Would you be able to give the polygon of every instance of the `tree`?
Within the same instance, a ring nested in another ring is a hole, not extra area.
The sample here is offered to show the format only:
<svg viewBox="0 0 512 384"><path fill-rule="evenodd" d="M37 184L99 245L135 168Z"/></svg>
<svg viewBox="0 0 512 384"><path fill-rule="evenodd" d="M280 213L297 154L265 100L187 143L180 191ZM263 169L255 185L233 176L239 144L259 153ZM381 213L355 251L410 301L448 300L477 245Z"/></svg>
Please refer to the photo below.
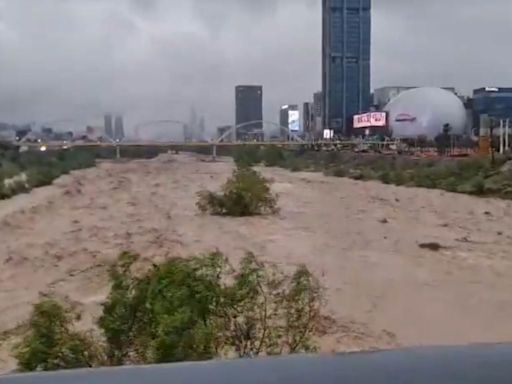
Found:
<svg viewBox="0 0 512 384"><path fill-rule="evenodd" d="M274 214L278 212L277 201L277 197L271 191L268 181L258 172L248 167L237 167L222 188L222 193L219 194L208 191L202 191L198 194L199 199L196 205L201 212L215 215L240 217L251 216L266 214Z"/></svg>
<svg viewBox="0 0 512 384"><path fill-rule="evenodd" d="M140 282L132 275L131 270L132 265L138 260L139 256L132 253L125 252L120 255L117 263L110 268L109 274L111 282L111 289L107 300L103 305L103 312L98 322L99 327L102 329L106 340L106 356L110 365L122 365L132 351L134 332L140 312L144 310L144 300L139 293L140 289Z"/></svg>
<svg viewBox="0 0 512 384"><path fill-rule="evenodd" d="M136 254L124 252L110 271L111 289L98 324L103 333L105 342L99 343L86 335L72 330L72 318L56 301L44 301L36 305L30 324L30 332L24 340L17 355L21 369L29 371L38 370L52 370L95 366L101 363L110 365L145 364L204 360L236 354L241 357L306 352L316 349L312 340L317 331L323 299L321 285L305 266L299 267L292 276L286 275L275 266L262 263L253 253L248 253L241 262L239 268L234 268L220 251L189 258L173 258L138 275L131 270L139 258Z"/></svg>
<svg viewBox="0 0 512 384"><path fill-rule="evenodd" d="M19 346L16 355L19 368L23 371L45 371L89 367L96 365L100 358L94 347L92 340L84 334L71 330L71 317L60 304L53 300L45 300L35 305L29 324L30 332L23 340Z"/></svg>
<svg viewBox="0 0 512 384"><path fill-rule="evenodd" d="M213 315L219 301L220 293L220 272L214 273L222 266L223 256L217 252L201 258L186 259L172 259L161 265L155 266L143 277L135 277L131 271L132 264L138 259L137 255L126 253L121 256L117 265L111 269L112 288L98 324L103 331L107 342L107 356L111 365L120 365L129 361L133 362L154 363L208 359L215 356L214 329Z"/></svg>
<svg viewBox="0 0 512 384"><path fill-rule="evenodd" d="M305 266L299 266L291 278L275 267L267 266L257 259L254 254L248 253L241 263L239 270L236 274L232 285L226 288L226 296L227 304L224 318L228 320L225 338L229 346L235 350L239 357L254 357L262 354L271 355L290 353L310 352L316 349L312 340L316 333L320 318L320 314L323 303L323 292L318 281Z"/></svg>

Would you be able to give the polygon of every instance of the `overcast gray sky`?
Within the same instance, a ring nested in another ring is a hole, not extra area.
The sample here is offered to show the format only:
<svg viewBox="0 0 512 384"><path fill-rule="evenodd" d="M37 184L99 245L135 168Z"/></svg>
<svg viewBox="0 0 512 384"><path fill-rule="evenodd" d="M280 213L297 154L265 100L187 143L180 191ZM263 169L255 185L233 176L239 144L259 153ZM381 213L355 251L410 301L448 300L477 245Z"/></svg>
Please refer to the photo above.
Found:
<svg viewBox="0 0 512 384"><path fill-rule="evenodd" d="M187 119L191 103L206 116L209 126L232 122L234 113L234 86L239 83L264 85L265 119L275 121L280 104L299 103L311 99L313 92L320 89L321 69L321 0L0 0L0 121L48 121L65 117L77 117L92 122L98 121L105 111L124 113L129 123L152 118ZM388 85L427 85L454 86L466 94L476 87L491 85L512 86L512 54L510 39L512 32L512 0L373 0L373 87Z"/></svg>

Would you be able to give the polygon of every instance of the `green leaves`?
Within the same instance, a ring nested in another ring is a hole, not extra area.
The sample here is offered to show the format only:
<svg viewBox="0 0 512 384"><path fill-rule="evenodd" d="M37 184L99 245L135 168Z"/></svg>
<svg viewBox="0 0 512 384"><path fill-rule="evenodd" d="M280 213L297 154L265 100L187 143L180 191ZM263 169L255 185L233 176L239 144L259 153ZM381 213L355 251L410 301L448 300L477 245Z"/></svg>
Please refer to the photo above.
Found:
<svg viewBox="0 0 512 384"><path fill-rule="evenodd" d="M231 178L229 178L222 188L222 194L218 194L208 191L203 191L198 194L199 199L196 205L201 212L215 215L224 216L242 217L269 214L274 214L278 212L277 203L277 197L272 194L268 181L259 173L252 168L242 167L235 169Z"/></svg>
<svg viewBox="0 0 512 384"><path fill-rule="evenodd" d="M52 370L90 367L102 357L95 352L90 338L84 334L71 330L72 321L70 316L59 303L52 300L46 300L34 306L34 311L30 321L30 331L18 347L16 355L19 368L23 371L48 371Z"/></svg>
<svg viewBox="0 0 512 384"><path fill-rule="evenodd" d="M0 151L0 199L4 199L9 198L17 194L26 192L33 188L49 185L57 178L73 170L91 167L95 165L95 160L93 154L85 150L73 149L69 150L44 152L32 151L22 153L16 152L16 149L11 149L7 151ZM18 180L9 181L10 178L16 178L16 177L24 179L20 181Z"/></svg>
<svg viewBox="0 0 512 384"><path fill-rule="evenodd" d="M141 277L134 277L130 270L135 255L121 254L118 265L111 270L112 288L99 323L107 342L107 354L110 364L117 365L128 363L156 363L197 360L203 360L234 353L241 357L310 351L315 347L312 342L323 301L319 283L304 265L300 267L290 278L274 266L264 265L253 253L248 253L242 260L238 269L233 268L222 253L214 252L188 259L173 259L154 267Z"/></svg>
<svg viewBox="0 0 512 384"><path fill-rule="evenodd" d="M104 343L95 341L92 337L72 330L72 318L59 303L49 300L35 305L29 333L23 341L16 356L23 371L51 370L102 365L144 364L204 360L225 356L254 357L260 355L307 352L315 349L313 342L323 303L323 293L318 280L302 265L289 277L275 266L265 264L250 252L243 258L238 269L231 266L224 255L219 251L186 259L179 258L171 259L160 265L156 265L140 275L134 274L132 270L140 256L124 252L110 270L111 290L98 323L104 337Z"/></svg>

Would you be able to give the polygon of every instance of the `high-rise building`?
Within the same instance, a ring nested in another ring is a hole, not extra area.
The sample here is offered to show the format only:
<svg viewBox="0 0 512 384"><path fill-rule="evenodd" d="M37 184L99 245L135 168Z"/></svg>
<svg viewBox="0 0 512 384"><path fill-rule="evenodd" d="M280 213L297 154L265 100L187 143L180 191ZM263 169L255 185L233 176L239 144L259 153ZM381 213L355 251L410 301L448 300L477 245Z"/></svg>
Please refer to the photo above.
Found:
<svg viewBox="0 0 512 384"><path fill-rule="evenodd" d="M263 90L262 86L248 85L241 85L236 87L235 91L236 95L236 131L237 140L242 140L259 135L263 133Z"/></svg>
<svg viewBox="0 0 512 384"><path fill-rule="evenodd" d="M123 140L125 136L124 130L124 126L123 117L121 116L116 116L114 122L114 140L119 142Z"/></svg>
<svg viewBox="0 0 512 384"><path fill-rule="evenodd" d="M285 106L281 106L279 115L280 135L280 136L285 137L287 133L289 128L288 125L288 116L289 106L287 105L283 105Z"/></svg>
<svg viewBox="0 0 512 384"><path fill-rule="evenodd" d="M320 138L324 135L322 134L323 126L323 92L319 91L321 92L316 92L313 96L313 109L314 121L314 125L313 129L315 133L315 138Z"/></svg>
<svg viewBox="0 0 512 384"><path fill-rule="evenodd" d="M323 49L322 72L323 94L324 99L323 108L323 125L325 129L332 129L337 134L348 135L351 124L351 119L354 114L368 111L370 107L370 71L371 49L371 0L322 0L323 22Z"/></svg>
<svg viewBox="0 0 512 384"><path fill-rule="evenodd" d="M104 124L105 134L108 138L113 139L114 137L114 127L113 116L110 114L108 114L104 116Z"/></svg>
<svg viewBox="0 0 512 384"><path fill-rule="evenodd" d="M303 118L302 127L304 134L306 138L310 139L314 138L314 104L311 102L305 102L303 105Z"/></svg>
<svg viewBox="0 0 512 384"><path fill-rule="evenodd" d="M112 115L108 114L104 116L104 124L105 134L107 138L113 139L114 137L113 123L113 119Z"/></svg>

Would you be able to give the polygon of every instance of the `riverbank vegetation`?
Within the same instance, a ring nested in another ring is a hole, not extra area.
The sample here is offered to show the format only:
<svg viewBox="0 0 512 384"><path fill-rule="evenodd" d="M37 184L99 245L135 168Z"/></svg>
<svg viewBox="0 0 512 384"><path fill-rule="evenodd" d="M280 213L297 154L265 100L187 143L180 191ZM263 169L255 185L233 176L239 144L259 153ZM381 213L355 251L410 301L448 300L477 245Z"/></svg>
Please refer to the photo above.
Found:
<svg viewBox="0 0 512 384"><path fill-rule="evenodd" d="M247 164L280 167L293 171L322 172L329 176L340 177L345 177L357 180L377 180L387 184L403 186L428 188L487 197L495 197L507 199L512 199L512 163L508 163L509 159L505 157L497 158L493 165L488 158L475 157L461 158L415 158L410 156L344 152L320 152L300 150L289 150L275 146L263 147L248 146L240 147L230 154L237 164Z"/></svg>
<svg viewBox="0 0 512 384"><path fill-rule="evenodd" d="M16 146L5 143L0 143L0 200L12 197L18 194L28 192L34 188L51 185L55 179L72 171L96 166L96 160L102 160L115 159L117 155L115 147L70 148L66 149L42 151L33 149L23 152ZM166 150L158 147L123 147L121 154L123 159L150 159L156 157Z"/></svg>
<svg viewBox="0 0 512 384"><path fill-rule="evenodd" d="M27 333L17 349L16 356L20 371L56 370L73 368L206 360L214 358L290 354L316 351L315 336L320 332L324 299L324 293L319 281L305 266L300 266L288 275L274 265L264 263L251 253L247 254L237 267L232 266L221 252L207 254L185 259L175 258L146 269L138 265L139 255L124 252L109 270L111 288L95 330L80 332L75 329L76 314L54 299L47 299L35 305Z"/></svg>

